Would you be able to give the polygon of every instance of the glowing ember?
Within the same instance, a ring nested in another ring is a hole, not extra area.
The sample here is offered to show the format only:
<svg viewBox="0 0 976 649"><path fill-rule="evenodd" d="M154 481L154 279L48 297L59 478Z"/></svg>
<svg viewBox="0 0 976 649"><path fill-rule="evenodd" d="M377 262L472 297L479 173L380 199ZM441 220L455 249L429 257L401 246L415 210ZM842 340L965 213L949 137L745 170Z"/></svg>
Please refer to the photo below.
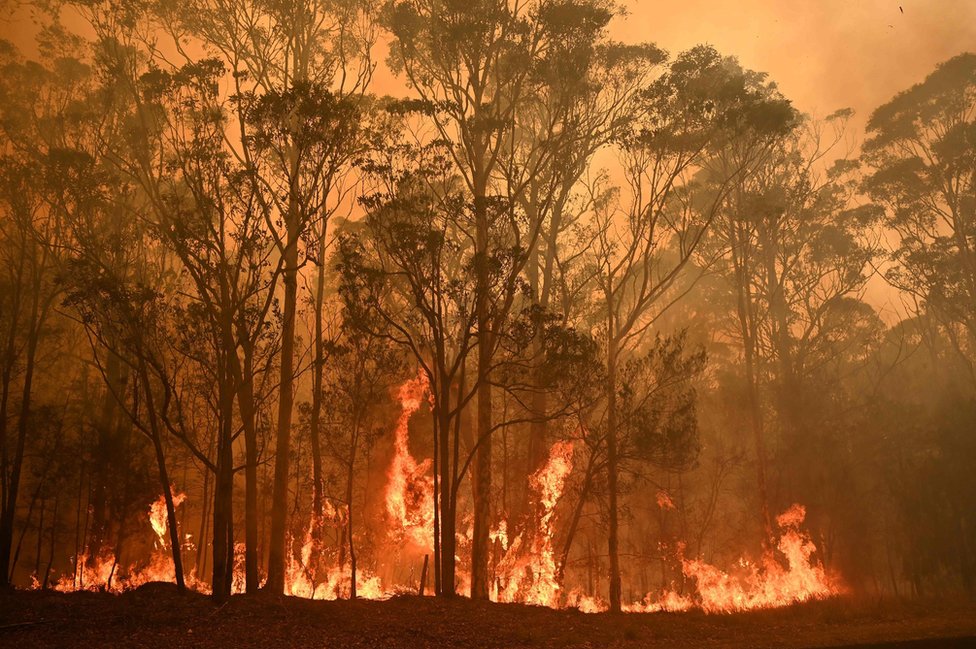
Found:
<svg viewBox="0 0 976 649"><path fill-rule="evenodd" d="M386 508L391 524L390 534L396 543L405 538L421 550L430 551L434 547L433 528L434 512L433 479L429 474L432 461L428 459L418 463L410 453L408 425L410 418L420 407L429 389L427 376L421 369L416 378L405 383L399 388L397 397L401 407L401 413L397 421L394 437L394 455L388 474L389 479L386 489Z"/></svg>

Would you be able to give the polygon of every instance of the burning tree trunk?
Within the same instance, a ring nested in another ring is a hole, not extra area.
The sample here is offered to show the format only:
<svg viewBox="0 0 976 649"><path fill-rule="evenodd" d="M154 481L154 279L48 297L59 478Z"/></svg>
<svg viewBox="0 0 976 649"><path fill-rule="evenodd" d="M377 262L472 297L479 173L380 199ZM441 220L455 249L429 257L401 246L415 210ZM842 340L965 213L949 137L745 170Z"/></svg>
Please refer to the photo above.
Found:
<svg viewBox="0 0 976 649"><path fill-rule="evenodd" d="M173 495L166 465L155 401L148 371L146 365L145 359L140 358L138 362L139 373L143 387L146 403L150 437L153 445L162 490L165 500L172 556L174 564L174 572L178 590L184 593L185 587L184 575L181 552L181 543L179 535Z"/></svg>

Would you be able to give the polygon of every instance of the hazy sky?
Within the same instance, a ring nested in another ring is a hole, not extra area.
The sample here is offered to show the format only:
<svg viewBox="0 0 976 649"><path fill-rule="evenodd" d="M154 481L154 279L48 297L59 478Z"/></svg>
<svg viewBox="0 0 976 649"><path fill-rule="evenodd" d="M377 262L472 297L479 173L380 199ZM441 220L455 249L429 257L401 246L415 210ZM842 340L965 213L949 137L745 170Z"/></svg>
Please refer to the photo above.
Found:
<svg viewBox="0 0 976 649"><path fill-rule="evenodd" d="M698 43L710 43L723 53L736 55L745 67L769 73L799 110L825 115L842 106L856 109L862 124L871 110L899 91L924 78L936 64L963 51L976 51L976 0L626 0L630 16L615 23L614 37L627 41L650 40L675 53Z"/></svg>
<svg viewBox="0 0 976 649"><path fill-rule="evenodd" d="M674 53L701 43L713 44L721 53L736 55L745 67L768 73L799 110L821 116L846 107L855 109L854 138L861 140L863 126L871 111L896 93L923 79L938 63L964 51L976 51L976 0L621 0L630 15L613 21L612 36L626 42L652 41ZM0 34L29 52L33 28L23 8L0 22ZM896 295L877 277L869 287L869 300L889 318L898 310ZM391 79L388 72L380 69L374 79L375 92L402 92L402 81ZM376 55L385 60L385 50Z"/></svg>
<svg viewBox="0 0 976 649"><path fill-rule="evenodd" d="M700 43L710 43L723 53L736 55L745 67L769 73L799 110L825 115L842 106L856 109L861 125L871 110L897 92L922 79L939 62L963 51L976 51L976 0L620 0L630 14L613 22L613 37L628 42L652 41L674 53ZM33 29L23 10L0 22L0 35L28 50ZM377 77L380 86L394 85L382 71Z"/></svg>

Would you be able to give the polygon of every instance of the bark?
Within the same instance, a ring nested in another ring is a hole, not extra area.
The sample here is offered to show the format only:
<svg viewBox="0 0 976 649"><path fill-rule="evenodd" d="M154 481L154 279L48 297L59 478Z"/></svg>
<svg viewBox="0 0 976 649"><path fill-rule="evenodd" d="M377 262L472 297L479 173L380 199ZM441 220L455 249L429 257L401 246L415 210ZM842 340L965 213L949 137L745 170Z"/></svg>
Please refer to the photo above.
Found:
<svg viewBox="0 0 976 649"><path fill-rule="evenodd" d="M140 358L139 369L145 393L147 413L149 421L149 427L167 512L167 518L175 576L179 592L185 592L186 588L185 583L180 540L171 484L168 475L161 435L158 424L155 402L145 361Z"/></svg>
<svg viewBox="0 0 976 649"><path fill-rule="evenodd" d="M474 199L476 224L477 268L476 306L478 362L477 411L477 453L474 476L474 524L472 544L471 595L472 599L487 599L489 592L488 575L492 442L491 438L492 416L492 400L489 370L492 357L489 307L488 302L488 225L485 180L476 180Z"/></svg>
<svg viewBox="0 0 976 649"><path fill-rule="evenodd" d="M618 501L617 413L616 394L617 352L613 339L608 341L607 390L607 461L609 525L608 536L608 551L610 572L609 583L610 612L621 612L621 578L619 560L618 519ZM613 318L611 313L609 320L609 331L613 331Z"/></svg>
<svg viewBox="0 0 976 649"><path fill-rule="evenodd" d="M280 371L278 421L272 504L270 545L267 588L274 593L284 593L284 569L285 563L290 440L293 404L295 331L296 324L297 294L298 250L297 206L291 205L288 220L288 241L285 251L285 262L283 274L284 294Z"/></svg>

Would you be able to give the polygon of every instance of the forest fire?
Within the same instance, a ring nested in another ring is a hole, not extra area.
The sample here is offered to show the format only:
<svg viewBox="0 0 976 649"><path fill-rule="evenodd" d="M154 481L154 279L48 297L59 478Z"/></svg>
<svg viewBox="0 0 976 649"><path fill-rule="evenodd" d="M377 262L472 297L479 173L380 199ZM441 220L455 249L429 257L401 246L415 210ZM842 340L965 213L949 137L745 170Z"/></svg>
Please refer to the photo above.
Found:
<svg viewBox="0 0 976 649"><path fill-rule="evenodd" d="M816 546L801 527L807 512L798 503L776 518L780 533L776 547L782 558L769 551L757 564L741 558L729 572L701 560L679 557L684 575L694 585L687 594L669 590L623 607L626 612L643 613L699 609L711 614L780 607L839 594L843 591L815 558ZM493 601L529 604L554 608L574 607L591 614L607 610L607 603L596 595L583 593L578 587L566 593L558 575L553 545L557 533L556 509L574 467L574 442L558 441L551 447L547 463L529 478L534 508L528 524L511 540L505 518L491 535L502 551L494 565ZM396 393L402 410L396 422L394 455L388 473L385 496L389 525L386 535L395 542L406 539L424 551L432 547L431 515L432 483L429 460L418 462L409 454L408 422L421 404L428 388L423 374L403 384ZM93 558L79 555L75 575L62 577L54 587L59 591L102 590L119 593L153 581L172 582L176 581L167 541L168 523L163 495L150 506L148 519L156 538L148 564L120 569L113 554ZM319 572L313 521L308 525L300 550L288 556L285 593L300 598L334 600L349 597L351 572L348 562L336 562ZM372 571L357 569L357 597L381 600L416 587L411 584L386 584ZM668 494L659 490L654 499L663 510L676 508ZM243 567L239 562L235 569L234 592L243 592ZM209 593L207 585L190 574L189 587ZM174 505L183 504L187 495L174 489ZM193 548L187 537L185 548ZM335 511L341 525L341 512Z"/></svg>
<svg viewBox="0 0 976 649"><path fill-rule="evenodd" d="M558 582L553 547L555 507L562 494L566 480L573 468L573 442L558 442L552 446L547 464L529 479L536 502L536 513L530 520L535 522L534 526L525 530L510 543L503 531L499 538L505 553L496 566L498 588L493 594L494 601L523 603L554 607L559 605L561 586Z"/></svg>
<svg viewBox="0 0 976 649"><path fill-rule="evenodd" d="M388 474L388 482L385 492L386 509L390 519L390 533L395 541L405 539L418 548L429 552L434 548L433 530L434 508L433 478L428 474L431 468L431 460L425 460L419 463L412 456L409 449L408 425L411 417L421 406L430 389L426 375L421 369L415 378L404 383L397 391L397 398L401 409L394 432L394 446L395 452Z"/></svg>
<svg viewBox="0 0 976 649"><path fill-rule="evenodd" d="M928 11L875 1L872 10L767 7L770 3L653 3L636 0L58 0L1 1L0 100L0 642L54 619L4 619L6 601L66 603L77 611L137 606L168 620L209 607L231 632L198 644L265 645L244 623L283 610L344 612L311 646L361 646L359 618L403 613L381 636L430 618L430 646L563 646L578 626L598 630L578 644L625 646L636 628L675 623L710 628L808 616L824 635L833 611L868 602L932 601L939 616L976 593L976 310L976 107L976 6ZM530 629L525 642L461 637L470 614L503 628L541 619L554 634ZM120 626L134 645L163 646L142 618ZM825 46L841 24L856 47ZM726 22L722 50L707 29Z"/></svg>
<svg viewBox="0 0 976 649"><path fill-rule="evenodd" d="M149 559L143 566L136 563L125 566L119 565L117 557L111 552L95 556L83 552L74 559L74 574L61 576L54 585L54 589L63 592L84 590L120 593L150 582L177 582L169 546L165 496L161 495L150 506L148 513L149 523L156 536ZM209 592L207 585L196 578L192 572L187 578L188 585L204 592ZM182 505L187 495L174 489L173 498L174 506ZM185 536L184 549L192 549L192 542ZM33 581L35 587L39 585L36 576Z"/></svg>

